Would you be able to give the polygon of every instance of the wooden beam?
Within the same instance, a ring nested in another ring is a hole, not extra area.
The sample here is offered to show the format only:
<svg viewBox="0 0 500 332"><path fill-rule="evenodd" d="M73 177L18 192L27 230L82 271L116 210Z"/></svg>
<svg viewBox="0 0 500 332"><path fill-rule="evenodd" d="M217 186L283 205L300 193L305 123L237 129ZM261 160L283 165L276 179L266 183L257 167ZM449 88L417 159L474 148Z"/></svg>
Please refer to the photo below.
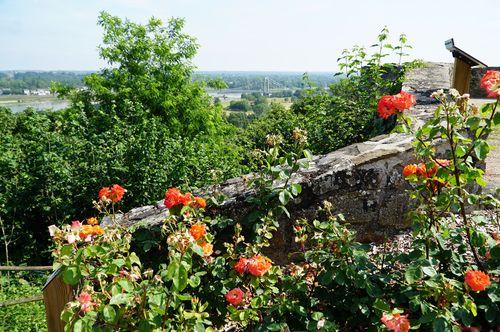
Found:
<svg viewBox="0 0 500 332"><path fill-rule="evenodd" d="M4 302L0 302L0 308L3 307L20 304L43 300L43 295L41 294L37 295L32 297L24 298L13 300L6 301Z"/></svg>
<svg viewBox="0 0 500 332"><path fill-rule="evenodd" d="M54 268L51 266L0 266L0 271L50 271Z"/></svg>

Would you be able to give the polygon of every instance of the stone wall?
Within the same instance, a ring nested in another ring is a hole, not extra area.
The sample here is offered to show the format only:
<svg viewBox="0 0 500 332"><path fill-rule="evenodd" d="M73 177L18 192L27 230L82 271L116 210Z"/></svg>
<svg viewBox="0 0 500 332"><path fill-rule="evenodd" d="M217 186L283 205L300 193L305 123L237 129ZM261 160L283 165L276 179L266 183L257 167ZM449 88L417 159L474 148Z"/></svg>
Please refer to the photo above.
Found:
<svg viewBox="0 0 500 332"><path fill-rule="evenodd" d="M293 220L304 217L310 219L316 217L318 207L326 200L332 203L335 212L344 214L347 221L357 229L360 240L369 242L376 241L408 228L409 224L405 217L409 203L408 195L404 192L409 187L401 175L402 167L413 160L413 153L411 145L412 138L403 134L391 134L376 137L368 141L351 145L325 155L315 156L309 169L301 170L291 180L302 185L303 191L299 198L289 207ZM420 68L410 74L408 80L403 84L403 89L416 94L420 104L416 106L409 112L415 119L415 123L422 122L434 109L435 105L431 105L430 93L438 89L450 89L450 64L429 63L424 68ZM250 208L245 202L245 198L251 194L241 177L227 181L216 188L228 198L216 211L208 211L212 213L220 213L236 220L249 212ZM155 205L136 208L119 217L119 221L126 225L142 224L150 226L162 223L168 212L161 201ZM268 254L279 263L287 260L286 252L291 248L293 239L290 220L282 219L280 230L275 236L272 251ZM215 188L206 188L206 195L214 192Z"/></svg>

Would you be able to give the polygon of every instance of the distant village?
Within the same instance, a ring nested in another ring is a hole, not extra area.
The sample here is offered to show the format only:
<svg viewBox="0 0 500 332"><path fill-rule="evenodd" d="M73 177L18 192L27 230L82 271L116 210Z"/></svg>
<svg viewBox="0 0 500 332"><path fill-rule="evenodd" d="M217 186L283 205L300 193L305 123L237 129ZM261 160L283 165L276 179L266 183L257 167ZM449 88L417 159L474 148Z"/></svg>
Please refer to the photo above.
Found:
<svg viewBox="0 0 500 332"><path fill-rule="evenodd" d="M23 89L22 91L22 95L45 96L49 96L52 95L50 89ZM9 88L0 88L0 95L10 95L14 94L18 95L20 93L12 93L11 89Z"/></svg>

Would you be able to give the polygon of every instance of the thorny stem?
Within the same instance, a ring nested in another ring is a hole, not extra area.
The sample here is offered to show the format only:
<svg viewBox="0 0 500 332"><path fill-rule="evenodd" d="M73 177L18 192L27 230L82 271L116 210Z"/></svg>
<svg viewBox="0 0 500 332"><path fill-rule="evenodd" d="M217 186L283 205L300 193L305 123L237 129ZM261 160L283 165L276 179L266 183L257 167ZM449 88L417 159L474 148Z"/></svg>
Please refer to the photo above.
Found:
<svg viewBox="0 0 500 332"><path fill-rule="evenodd" d="M493 107L493 109L489 118L489 122L490 124L495 114L497 106L500 100L498 97ZM463 158L464 162L469 157L473 150L474 146L474 144L472 144L470 148L464 156ZM489 126L487 123L485 126L481 128L481 130L478 135L476 139L481 139L484 132L485 128Z"/></svg>
<svg viewBox="0 0 500 332"><path fill-rule="evenodd" d="M450 148L452 156L454 166L452 170L454 174L459 198L460 211L465 229L466 233L467 240L469 245L475 261L479 268L483 268L482 264L472 243L470 232L470 226L468 222L464 200L463 190L461 185L460 178L460 171L457 166L457 162L456 149L457 145L453 143L453 139L454 129L452 124L450 124L449 113L449 109L446 103L444 108L446 112L447 132L448 141Z"/></svg>
<svg viewBox="0 0 500 332"><path fill-rule="evenodd" d="M407 118L404 116L402 116L402 118L410 132L419 142L420 143L426 148L428 147L428 144L419 137L417 137L415 133L412 129L410 124L408 122ZM433 155L428 156L437 164L442 168L449 170L451 170L446 166L440 164L437 160Z"/></svg>

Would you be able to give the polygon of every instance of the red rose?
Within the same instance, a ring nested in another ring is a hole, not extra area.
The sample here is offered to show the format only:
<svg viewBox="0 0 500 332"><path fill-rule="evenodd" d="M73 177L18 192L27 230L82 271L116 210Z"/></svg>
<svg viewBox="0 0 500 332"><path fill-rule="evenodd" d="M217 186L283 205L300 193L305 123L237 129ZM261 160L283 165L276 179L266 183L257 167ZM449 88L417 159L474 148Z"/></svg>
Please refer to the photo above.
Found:
<svg viewBox="0 0 500 332"><path fill-rule="evenodd" d="M382 96L378 104L377 111L380 117L384 119L388 118L395 113L395 109L393 105L393 96Z"/></svg>
<svg viewBox="0 0 500 332"><path fill-rule="evenodd" d="M235 271L240 274L247 272L248 265L249 263L249 259L245 258L240 258L239 260L234 266Z"/></svg>
<svg viewBox="0 0 500 332"><path fill-rule="evenodd" d="M226 293L225 297L226 299L231 305L236 306L237 306L243 301L244 297L244 292L239 288L234 288Z"/></svg>
<svg viewBox="0 0 500 332"><path fill-rule="evenodd" d="M408 332L410 328L410 324L408 319L407 316L409 315L400 315L399 313L393 314L389 314L383 313L382 317L381 318L381 322L386 326L387 330L397 332Z"/></svg>
<svg viewBox="0 0 500 332"><path fill-rule="evenodd" d="M500 71L487 70L485 74L481 80L480 85L480 86L486 90L488 97L495 98L499 98L500 96Z"/></svg>
<svg viewBox="0 0 500 332"><path fill-rule="evenodd" d="M100 200L102 200L109 199L109 198L111 194L111 189L108 187L104 187L102 188L101 188L98 194L99 201Z"/></svg>
<svg viewBox="0 0 500 332"><path fill-rule="evenodd" d="M165 194L164 205L169 209L177 205L184 205L184 206L188 205L191 201L191 195L190 193L182 194L179 189L175 188L169 188Z"/></svg>
<svg viewBox="0 0 500 332"><path fill-rule="evenodd" d="M465 277L465 282L472 290L477 292L485 290L490 284L490 280L489 276L485 273L481 271L470 270L466 272Z"/></svg>

